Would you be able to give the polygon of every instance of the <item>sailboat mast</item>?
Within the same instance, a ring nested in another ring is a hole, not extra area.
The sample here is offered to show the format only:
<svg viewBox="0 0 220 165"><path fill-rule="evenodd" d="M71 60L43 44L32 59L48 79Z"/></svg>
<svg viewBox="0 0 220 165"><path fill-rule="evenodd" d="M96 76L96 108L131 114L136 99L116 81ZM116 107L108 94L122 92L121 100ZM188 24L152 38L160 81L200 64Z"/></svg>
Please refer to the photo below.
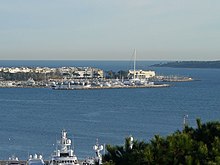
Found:
<svg viewBox="0 0 220 165"><path fill-rule="evenodd" d="M135 76L136 66L136 49L134 49L134 78L135 80Z"/></svg>

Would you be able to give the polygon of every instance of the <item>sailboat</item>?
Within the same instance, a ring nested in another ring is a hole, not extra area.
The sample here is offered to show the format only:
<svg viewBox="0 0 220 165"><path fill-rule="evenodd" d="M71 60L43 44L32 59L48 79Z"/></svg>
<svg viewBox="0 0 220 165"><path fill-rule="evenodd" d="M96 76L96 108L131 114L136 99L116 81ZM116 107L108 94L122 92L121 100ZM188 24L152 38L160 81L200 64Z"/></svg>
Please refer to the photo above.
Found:
<svg viewBox="0 0 220 165"><path fill-rule="evenodd" d="M135 48L134 51L134 63L133 68L134 66L133 73L133 79L132 80L135 85L142 85L140 78L139 79L138 74L139 70L136 70L136 64L137 52Z"/></svg>
<svg viewBox="0 0 220 165"><path fill-rule="evenodd" d="M126 81L123 82L125 83L123 84L132 86L141 85L147 85L151 84L152 86L153 82L149 82L148 79L151 77L155 76L155 71L151 71L137 70L136 68L136 64L137 52L135 48L134 51L133 55L134 57L133 70L129 70L129 75L127 75L131 78Z"/></svg>

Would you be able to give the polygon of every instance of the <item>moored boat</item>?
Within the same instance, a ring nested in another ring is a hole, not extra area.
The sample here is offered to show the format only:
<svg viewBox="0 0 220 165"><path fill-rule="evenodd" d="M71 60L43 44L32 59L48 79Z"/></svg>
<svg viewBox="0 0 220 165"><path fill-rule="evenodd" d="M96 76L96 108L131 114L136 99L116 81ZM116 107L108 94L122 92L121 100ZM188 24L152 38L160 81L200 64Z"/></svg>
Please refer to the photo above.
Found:
<svg viewBox="0 0 220 165"><path fill-rule="evenodd" d="M67 138L67 131L63 130L62 129L62 133L61 140L58 142L57 147L58 147L54 152L54 153L50 162L50 165L79 165L79 163L76 155L75 155L71 145L71 140Z"/></svg>
<svg viewBox="0 0 220 165"><path fill-rule="evenodd" d="M45 165L45 161L44 163L42 155L39 155L39 156L36 154L33 155L35 156L30 155L28 161L27 160L27 165Z"/></svg>
<svg viewBox="0 0 220 165"><path fill-rule="evenodd" d="M7 163L5 164L8 165L20 165L20 163L18 157L17 157L13 155L14 156L9 157L9 159Z"/></svg>

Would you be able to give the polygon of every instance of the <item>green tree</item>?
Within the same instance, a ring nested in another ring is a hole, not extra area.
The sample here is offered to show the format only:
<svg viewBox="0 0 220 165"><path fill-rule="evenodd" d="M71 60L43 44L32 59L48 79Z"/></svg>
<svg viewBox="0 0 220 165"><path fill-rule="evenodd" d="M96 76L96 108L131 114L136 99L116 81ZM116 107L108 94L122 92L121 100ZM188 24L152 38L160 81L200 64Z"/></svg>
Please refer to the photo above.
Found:
<svg viewBox="0 0 220 165"><path fill-rule="evenodd" d="M220 164L220 122L208 122L202 125L201 120L197 119L197 124L198 128L194 128L187 126L181 131L177 131L166 137L162 137L156 134L153 139L148 142L139 141L135 140L133 144L132 150L130 147L130 141L126 137L124 146L112 146L108 145L107 148L108 153L104 157L105 163L109 164L120 165L145 165L150 164L157 165L164 164L162 165L179 164L185 165L198 164L205 164L216 165Z"/></svg>

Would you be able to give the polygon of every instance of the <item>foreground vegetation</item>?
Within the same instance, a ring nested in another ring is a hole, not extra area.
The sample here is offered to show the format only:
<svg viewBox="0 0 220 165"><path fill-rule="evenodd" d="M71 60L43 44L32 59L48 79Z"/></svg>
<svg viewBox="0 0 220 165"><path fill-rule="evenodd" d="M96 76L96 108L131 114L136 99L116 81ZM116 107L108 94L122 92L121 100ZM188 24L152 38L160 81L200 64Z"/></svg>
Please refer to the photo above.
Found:
<svg viewBox="0 0 220 165"><path fill-rule="evenodd" d="M174 133L166 137L162 137L157 135L148 143L141 141L134 140L132 143L133 145L131 148L131 142L129 138L125 138L125 146L115 146L107 145L107 153L104 157L105 165L146 165L150 164L155 165L164 165L179 164L186 165L184 164L207 165L220 165L220 122L209 122L201 125L201 121L197 119L197 129L187 126L181 131L177 131Z"/></svg>

